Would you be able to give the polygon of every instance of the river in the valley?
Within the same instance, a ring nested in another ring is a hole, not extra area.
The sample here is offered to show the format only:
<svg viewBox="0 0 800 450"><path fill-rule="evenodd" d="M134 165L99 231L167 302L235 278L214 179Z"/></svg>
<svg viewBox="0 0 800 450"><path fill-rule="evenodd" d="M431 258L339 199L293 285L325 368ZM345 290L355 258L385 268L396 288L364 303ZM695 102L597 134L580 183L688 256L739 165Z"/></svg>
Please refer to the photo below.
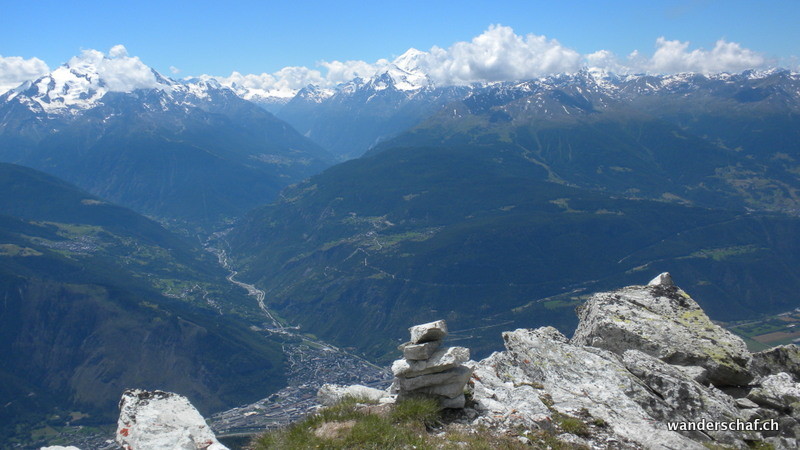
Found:
<svg viewBox="0 0 800 450"><path fill-rule="evenodd" d="M391 374L388 368L381 368L359 357L320 340L311 338L301 333L299 326L290 326L277 319L267 306L264 291L255 286L236 279L238 272L234 270L225 251L208 246L208 250L216 254L220 264L229 272L228 281L246 290L258 303L259 307L271 324L263 332L279 334L292 338L292 342L282 345L287 358L287 386L279 391L252 404L244 405L213 415L210 419L211 426L218 435L250 434L284 425L301 418L317 408L316 393L319 387L326 383L345 384L359 384L386 389L391 381Z"/></svg>

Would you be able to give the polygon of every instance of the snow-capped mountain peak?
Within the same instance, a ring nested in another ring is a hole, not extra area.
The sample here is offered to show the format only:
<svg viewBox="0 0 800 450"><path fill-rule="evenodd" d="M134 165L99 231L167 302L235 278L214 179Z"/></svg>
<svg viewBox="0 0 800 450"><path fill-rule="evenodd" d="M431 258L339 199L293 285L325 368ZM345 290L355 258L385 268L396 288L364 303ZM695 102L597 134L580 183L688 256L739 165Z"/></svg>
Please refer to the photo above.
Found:
<svg viewBox="0 0 800 450"><path fill-rule="evenodd" d="M297 97L301 98L306 101L316 103L321 103L335 94L335 91L331 89L327 89L316 86L310 84L298 92Z"/></svg>
<svg viewBox="0 0 800 450"><path fill-rule="evenodd" d="M33 109L42 111L49 114L57 114L74 113L94 107L109 92L131 92L137 89L157 89L170 90L177 84L143 63L138 57L129 57L123 46L115 46L107 55L95 50L85 50L81 55L71 58L68 62L34 81L26 83L6 94L6 101L16 98Z"/></svg>
<svg viewBox="0 0 800 450"><path fill-rule="evenodd" d="M429 53L418 50L414 48L410 48L404 53L395 59L393 63L397 68L409 72L421 71L421 62Z"/></svg>
<svg viewBox="0 0 800 450"><path fill-rule="evenodd" d="M385 73L391 78L396 89L402 91L414 91L432 85L430 78L422 68L424 59L428 54L413 48L411 48L403 54L395 59L384 72L376 75L376 79Z"/></svg>

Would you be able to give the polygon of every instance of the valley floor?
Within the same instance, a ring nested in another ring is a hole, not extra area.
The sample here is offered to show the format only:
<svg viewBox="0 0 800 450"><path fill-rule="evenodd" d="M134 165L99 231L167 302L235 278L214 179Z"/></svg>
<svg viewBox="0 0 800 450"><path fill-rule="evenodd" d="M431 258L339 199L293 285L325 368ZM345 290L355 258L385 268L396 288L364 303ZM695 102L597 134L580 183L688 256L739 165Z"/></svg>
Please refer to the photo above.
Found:
<svg viewBox="0 0 800 450"><path fill-rule="evenodd" d="M221 265L230 271L229 281L243 288L258 301L260 309L271 322L271 327L264 329L265 333L277 333L297 341L284 344L283 349L288 359L288 386L268 397L251 404L237 407L214 415L210 420L212 428L216 434L222 437L227 435L260 432L266 429L279 427L296 421L316 409L317 404L316 397L317 390L325 383L342 384L361 384L382 389L388 387L391 382L391 374L387 368L381 368L359 357L300 332L299 328L282 324L267 308L264 301L265 293L253 285L242 282L235 279L237 272L231 268L225 251L210 248L218 257Z"/></svg>

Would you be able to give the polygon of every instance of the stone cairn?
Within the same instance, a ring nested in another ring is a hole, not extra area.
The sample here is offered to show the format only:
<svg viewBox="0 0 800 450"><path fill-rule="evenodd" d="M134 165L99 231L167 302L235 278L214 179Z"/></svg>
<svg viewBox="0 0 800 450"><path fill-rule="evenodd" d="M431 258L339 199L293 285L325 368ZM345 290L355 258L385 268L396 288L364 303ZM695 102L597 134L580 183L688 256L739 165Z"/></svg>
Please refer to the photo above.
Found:
<svg viewBox="0 0 800 450"><path fill-rule="evenodd" d="M398 395L398 400L405 398L422 396L436 398L442 408L463 408L465 404L464 388L472 373L472 369L462 364L470 359L469 349L462 347L441 347L442 341L447 334L447 326L444 320L409 327L411 338L410 342L400 345L399 350L403 351L403 359L396 360L392 365L392 371L395 376L393 389Z"/></svg>

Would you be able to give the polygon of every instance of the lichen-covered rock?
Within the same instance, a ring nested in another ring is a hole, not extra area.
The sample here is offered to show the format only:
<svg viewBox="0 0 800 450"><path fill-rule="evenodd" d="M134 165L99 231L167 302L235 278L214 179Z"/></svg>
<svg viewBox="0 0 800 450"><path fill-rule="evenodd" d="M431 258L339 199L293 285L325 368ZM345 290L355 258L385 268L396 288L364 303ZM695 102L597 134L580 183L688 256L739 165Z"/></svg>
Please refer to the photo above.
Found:
<svg viewBox="0 0 800 450"><path fill-rule="evenodd" d="M123 394L119 405L120 413L116 435L116 441L124 450L154 449L197 450L228 450L225 446L219 443L201 415L185 397L174 393L159 391L137 390L126 390Z"/></svg>
<svg viewBox="0 0 800 450"><path fill-rule="evenodd" d="M711 322L696 302L678 287L661 284L652 286L632 286L611 292L595 294L578 309L579 323L572 340L574 344L591 346L608 350L621 355L628 350L635 349L674 365L702 367L707 370L706 378L716 386L745 385L754 378L747 367L750 360L750 355L743 340Z"/></svg>
<svg viewBox="0 0 800 450"><path fill-rule="evenodd" d="M437 350L429 359L421 361L397 360L392 364L392 371L395 376L408 378L415 377L427 374L440 372L451 369L469 360L469 349L462 347L449 347L449 348Z"/></svg>
<svg viewBox="0 0 800 450"><path fill-rule="evenodd" d="M409 330L411 337L410 344L418 344L443 339L447 334L447 326L445 320L439 320L432 322L413 326L409 328Z"/></svg>
<svg viewBox="0 0 800 450"><path fill-rule="evenodd" d="M784 373L779 373L774 375L770 375L762 379L759 386L751 390L747 396L748 399L761 406L781 411L791 411L794 409L800 409L800 383L795 382L791 375Z"/></svg>
<svg viewBox="0 0 800 450"><path fill-rule="evenodd" d="M348 397L352 398L376 403L389 396L387 392L382 390L361 385L353 385L347 386L332 384L324 384L319 389L317 393L317 399L320 404L324 406L331 406L343 400Z"/></svg>
<svg viewBox="0 0 800 450"><path fill-rule="evenodd" d="M679 417L686 421L731 422L737 420L746 420L731 397L724 394L713 386L707 387L695 381L684 372L658 359L637 350L627 350L623 356L623 362L628 370L647 385L656 395L657 399L670 406L666 410L661 403L654 398L655 407L651 408L643 404L653 417L662 422L676 421ZM726 430L704 431L718 442L729 445L735 445L741 443L743 439L758 440L754 433L736 433ZM700 431L689 434L696 439L705 440ZM666 412L666 416L661 415Z"/></svg>
<svg viewBox="0 0 800 450"><path fill-rule="evenodd" d="M784 372L792 376L795 381L800 381L800 347L794 344L789 344L761 351L753 354L750 368L753 373L760 376L764 376L773 375Z"/></svg>
<svg viewBox="0 0 800 450"><path fill-rule="evenodd" d="M646 447L659 448L704 448L699 444L676 432L668 431L657 423L653 415L656 410L659 417L669 417L672 408L660 399L639 379L628 370L618 356L606 350L570 344L567 338L551 326L534 330L524 329L503 333L506 349L514 363L520 370L507 372L515 385L541 386L552 403L553 410L563 414L576 415L585 410L593 417L601 419L611 427L616 434ZM673 420L681 420L677 414Z"/></svg>

